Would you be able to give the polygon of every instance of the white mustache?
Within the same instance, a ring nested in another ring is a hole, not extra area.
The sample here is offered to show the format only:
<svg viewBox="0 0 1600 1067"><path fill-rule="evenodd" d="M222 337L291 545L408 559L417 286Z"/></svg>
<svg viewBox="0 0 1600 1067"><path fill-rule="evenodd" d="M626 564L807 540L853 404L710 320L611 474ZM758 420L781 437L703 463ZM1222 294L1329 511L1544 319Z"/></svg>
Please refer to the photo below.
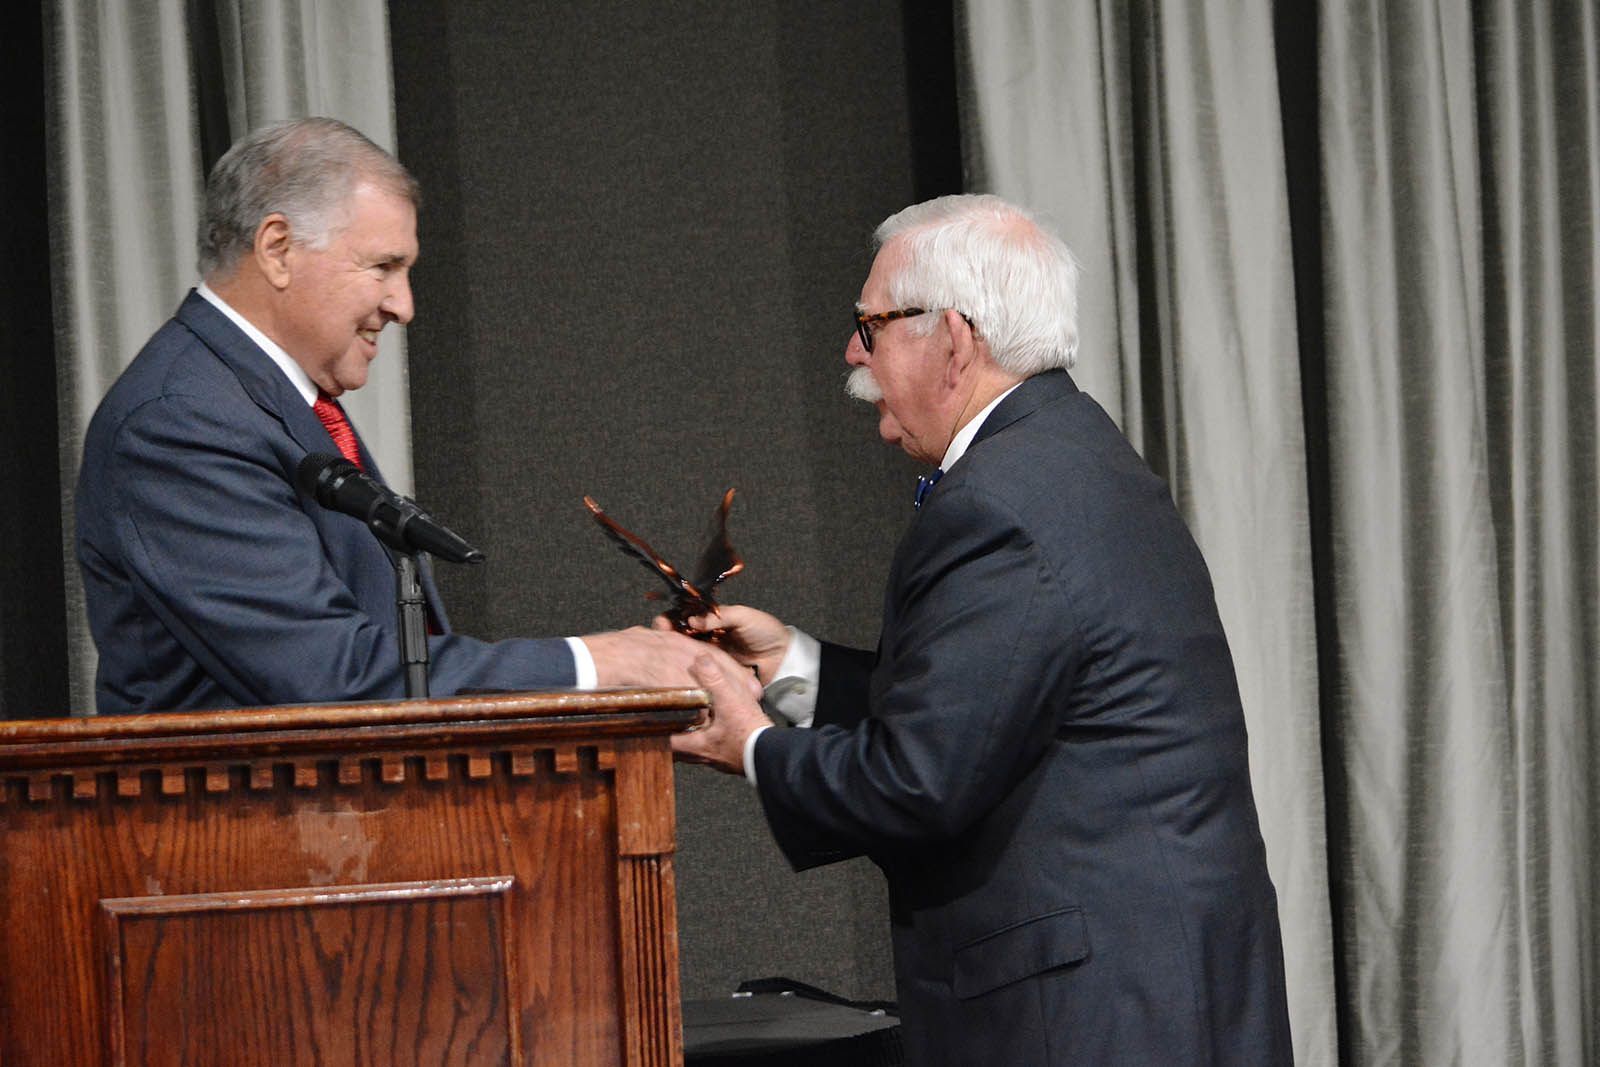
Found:
<svg viewBox="0 0 1600 1067"><path fill-rule="evenodd" d="M868 367L858 366L851 371L846 380L845 391L851 398L875 404L881 401L883 396L881 388L872 376Z"/></svg>

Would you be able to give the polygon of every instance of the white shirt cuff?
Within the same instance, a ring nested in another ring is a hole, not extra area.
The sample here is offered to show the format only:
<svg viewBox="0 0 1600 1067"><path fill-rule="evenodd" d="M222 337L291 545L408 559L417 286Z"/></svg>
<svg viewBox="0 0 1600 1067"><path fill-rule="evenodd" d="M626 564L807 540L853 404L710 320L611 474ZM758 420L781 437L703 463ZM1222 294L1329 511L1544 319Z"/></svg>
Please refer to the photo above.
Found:
<svg viewBox="0 0 1600 1067"><path fill-rule="evenodd" d="M595 690L598 685L598 673L592 655L580 637L566 637L566 641L572 652L576 677L574 685L578 690Z"/></svg>
<svg viewBox="0 0 1600 1067"><path fill-rule="evenodd" d="M772 683L765 687L762 703L768 713L798 727L810 727L814 720L818 685L820 677L820 641L791 626L789 646Z"/></svg>
<svg viewBox="0 0 1600 1067"><path fill-rule="evenodd" d="M755 767L753 757L756 740L763 731L774 728L768 724L755 728L748 736L744 745L742 759L745 776L753 787L757 784Z"/></svg>

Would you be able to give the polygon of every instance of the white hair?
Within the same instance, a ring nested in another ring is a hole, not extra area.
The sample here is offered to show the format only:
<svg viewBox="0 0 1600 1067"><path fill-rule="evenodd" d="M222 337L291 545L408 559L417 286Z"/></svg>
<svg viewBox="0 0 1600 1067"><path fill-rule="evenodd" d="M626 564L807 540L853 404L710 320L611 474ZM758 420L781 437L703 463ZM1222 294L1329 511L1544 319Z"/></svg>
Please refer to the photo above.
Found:
<svg viewBox="0 0 1600 1067"><path fill-rule="evenodd" d="M965 315L988 345L993 360L1004 370L1022 377L1074 365L1078 343L1077 320L1078 263L1068 247L1024 209L994 195L963 194L941 197L908 207L883 221L873 235L877 246L898 256L899 265L889 282L890 297L898 307L919 306L930 310L953 309ZM935 318L912 320L911 328L925 335L937 326Z"/></svg>

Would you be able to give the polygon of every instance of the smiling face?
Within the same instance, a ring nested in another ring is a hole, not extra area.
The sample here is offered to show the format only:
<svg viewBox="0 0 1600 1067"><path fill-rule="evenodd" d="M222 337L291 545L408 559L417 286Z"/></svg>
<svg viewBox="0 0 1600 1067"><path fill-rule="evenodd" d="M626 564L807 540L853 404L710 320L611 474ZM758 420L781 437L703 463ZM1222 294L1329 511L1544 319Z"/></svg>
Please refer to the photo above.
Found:
<svg viewBox="0 0 1600 1067"><path fill-rule="evenodd" d="M935 464L941 460L955 432L955 412L951 411L950 338L947 331L936 326L930 334L920 337L912 327L913 319L901 319L875 325L873 350L869 354L854 331L845 351L845 360L855 368L851 376L858 381L851 394L873 402L880 414L879 433L884 442L896 444L919 462ZM894 310L888 285L899 267L899 258L893 242L879 252L860 294L859 311L866 314ZM870 375L869 387L857 392L861 375Z"/></svg>
<svg viewBox="0 0 1600 1067"><path fill-rule="evenodd" d="M286 278L279 297L275 339L321 389L334 397L366 384L370 361L377 356L377 336L389 322L408 323L414 314L408 273L418 256L415 208L410 199L366 182L356 185L347 204L347 224L336 230L321 249L294 242L285 253Z"/></svg>

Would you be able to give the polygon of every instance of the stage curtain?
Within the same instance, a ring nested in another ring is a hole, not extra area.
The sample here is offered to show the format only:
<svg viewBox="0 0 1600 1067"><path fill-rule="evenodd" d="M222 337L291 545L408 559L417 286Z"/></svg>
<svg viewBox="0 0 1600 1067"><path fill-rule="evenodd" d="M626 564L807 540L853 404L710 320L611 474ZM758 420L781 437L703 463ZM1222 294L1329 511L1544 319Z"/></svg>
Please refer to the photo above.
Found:
<svg viewBox="0 0 1600 1067"><path fill-rule="evenodd" d="M1108 408L1171 487L1210 562L1245 697L1257 800L1281 907L1299 1063L1582 1063L1598 1058L1595 884L1600 861L1595 718L1600 704L1600 565L1596 549L1596 210L1600 203L1600 35L1593 6L1538 0L1271 3L1267 0L1058 4L1043 0L968 0L961 12L963 123L971 188L1010 196L1056 219L1087 265L1080 381Z"/></svg>

